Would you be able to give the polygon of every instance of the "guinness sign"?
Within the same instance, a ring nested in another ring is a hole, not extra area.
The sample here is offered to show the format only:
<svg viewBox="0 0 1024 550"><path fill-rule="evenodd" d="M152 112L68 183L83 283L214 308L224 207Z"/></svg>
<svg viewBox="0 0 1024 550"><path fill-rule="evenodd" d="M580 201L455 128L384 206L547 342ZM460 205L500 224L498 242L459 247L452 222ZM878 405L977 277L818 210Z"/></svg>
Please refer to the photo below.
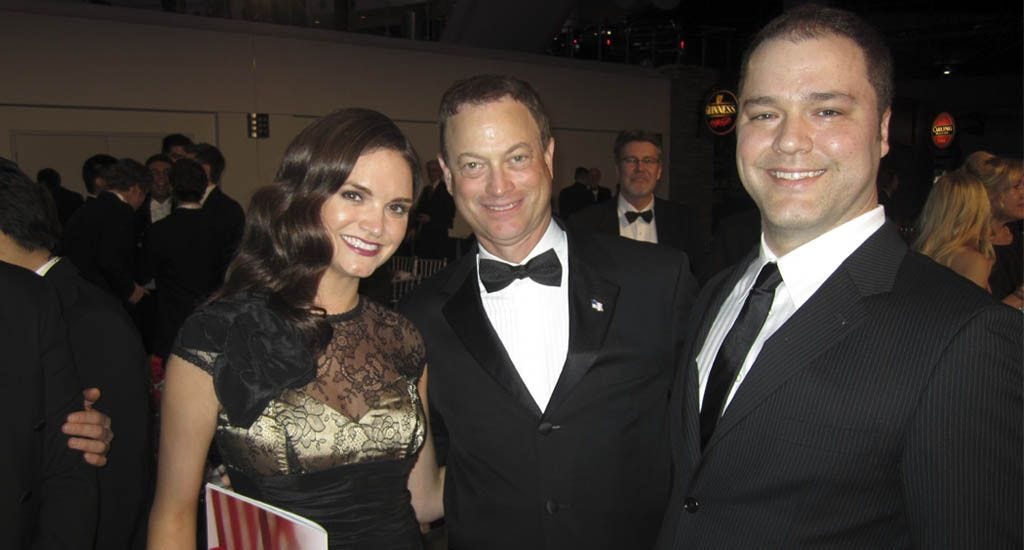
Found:
<svg viewBox="0 0 1024 550"><path fill-rule="evenodd" d="M727 90L719 90L710 95L704 107L704 119L707 126L711 132L717 135L722 136L726 135L733 131L736 122L738 102L736 96L731 92Z"/></svg>
<svg viewBox="0 0 1024 550"><path fill-rule="evenodd" d="M956 131L956 126L954 118L948 112L942 112L935 117L931 127L931 133L933 144L940 149L945 149L950 146L954 139Z"/></svg>

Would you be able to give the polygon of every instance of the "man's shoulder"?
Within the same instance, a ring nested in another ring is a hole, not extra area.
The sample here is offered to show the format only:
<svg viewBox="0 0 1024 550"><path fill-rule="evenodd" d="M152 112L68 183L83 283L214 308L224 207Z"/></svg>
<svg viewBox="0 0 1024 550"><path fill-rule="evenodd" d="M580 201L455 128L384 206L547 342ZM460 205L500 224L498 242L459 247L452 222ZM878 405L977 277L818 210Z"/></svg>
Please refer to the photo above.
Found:
<svg viewBox="0 0 1024 550"><path fill-rule="evenodd" d="M591 268L599 272L618 273L630 277L652 277L656 272L663 271L673 274L685 264L686 256L682 251L669 247L634 240L615 235L594 232L570 226L568 233L570 237L569 253L570 261L581 261Z"/></svg>
<svg viewBox="0 0 1024 550"><path fill-rule="evenodd" d="M568 223L570 227L580 229L593 230L613 223L617 223L617 209L615 201L610 199L610 200L588 206L574 213Z"/></svg>
<svg viewBox="0 0 1024 550"><path fill-rule="evenodd" d="M443 269L423 281L400 301L398 308L399 312L411 319L415 323L425 315L432 315L440 312L439 308L446 299L463 283L475 266L475 248L457 260L449 264Z"/></svg>

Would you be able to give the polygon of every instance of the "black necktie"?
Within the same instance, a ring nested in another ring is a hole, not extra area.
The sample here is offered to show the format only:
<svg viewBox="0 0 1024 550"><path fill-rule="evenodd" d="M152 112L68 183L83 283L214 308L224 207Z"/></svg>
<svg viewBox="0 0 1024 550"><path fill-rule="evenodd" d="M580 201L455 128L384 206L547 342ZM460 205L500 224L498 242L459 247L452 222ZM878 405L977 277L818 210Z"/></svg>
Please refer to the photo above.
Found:
<svg viewBox="0 0 1024 550"><path fill-rule="evenodd" d="M644 222L649 223L653 220L653 210L646 210L642 212L630 211L625 212L625 216L627 223L631 224L635 222L638 218L642 219Z"/></svg>
<svg viewBox="0 0 1024 550"><path fill-rule="evenodd" d="M480 279L488 293L504 289L515 280L528 277L538 283L549 286L560 286L562 271L561 264L554 250L551 249L535 257L524 265L512 265L498 261L486 259L479 259L479 273Z"/></svg>
<svg viewBox="0 0 1024 550"><path fill-rule="evenodd" d="M762 327L773 302L775 289L782 280L777 265L769 262L762 269L742 308L738 317L724 339L714 361L705 390L703 402L700 413L700 425L702 448L706 445L712 434L723 409L724 403L753 343Z"/></svg>

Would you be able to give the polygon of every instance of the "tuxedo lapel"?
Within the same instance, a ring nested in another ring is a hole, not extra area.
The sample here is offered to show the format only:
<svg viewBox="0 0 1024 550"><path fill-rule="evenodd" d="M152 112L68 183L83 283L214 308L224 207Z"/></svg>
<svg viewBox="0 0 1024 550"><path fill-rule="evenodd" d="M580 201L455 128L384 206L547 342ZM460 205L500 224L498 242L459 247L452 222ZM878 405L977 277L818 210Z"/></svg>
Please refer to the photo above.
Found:
<svg viewBox="0 0 1024 550"><path fill-rule="evenodd" d="M477 255L473 252L463 258L463 262L471 262L468 268L459 270L449 282L450 299L442 306L442 313L467 350L482 368L492 376L499 385L507 391L525 408L537 417L541 417L541 411L524 383L486 315L481 301L475 264Z"/></svg>
<svg viewBox="0 0 1024 550"><path fill-rule="evenodd" d="M867 318L863 300L866 296L891 290L900 263L907 249L892 228L887 225L874 234L838 268L803 306L767 340L752 367L720 420L706 448L710 450L715 444L781 386L797 374L823 352L835 345Z"/></svg>
<svg viewBox="0 0 1024 550"><path fill-rule="evenodd" d="M619 287L603 278L587 261L583 252L573 253L579 248L571 238L569 248L569 317L570 331L568 351L565 363L546 410L546 415L556 411L594 363L606 337L611 320L614 315Z"/></svg>

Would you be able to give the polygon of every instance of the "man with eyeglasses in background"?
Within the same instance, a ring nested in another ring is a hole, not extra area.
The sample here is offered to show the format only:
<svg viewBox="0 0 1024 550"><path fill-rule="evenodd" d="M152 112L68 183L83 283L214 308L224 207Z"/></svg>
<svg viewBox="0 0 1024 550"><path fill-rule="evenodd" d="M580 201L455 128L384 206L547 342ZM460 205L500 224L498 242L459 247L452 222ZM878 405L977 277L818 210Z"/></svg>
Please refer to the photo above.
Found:
<svg viewBox="0 0 1024 550"><path fill-rule="evenodd" d="M657 197L653 194L663 172L661 135L644 130L623 130L616 136L614 150L618 179L618 195L616 199L589 207L575 214L568 224L573 228L617 235L630 239L664 245L686 252L693 272L699 274L706 252L704 233L691 212L683 205Z"/></svg>

